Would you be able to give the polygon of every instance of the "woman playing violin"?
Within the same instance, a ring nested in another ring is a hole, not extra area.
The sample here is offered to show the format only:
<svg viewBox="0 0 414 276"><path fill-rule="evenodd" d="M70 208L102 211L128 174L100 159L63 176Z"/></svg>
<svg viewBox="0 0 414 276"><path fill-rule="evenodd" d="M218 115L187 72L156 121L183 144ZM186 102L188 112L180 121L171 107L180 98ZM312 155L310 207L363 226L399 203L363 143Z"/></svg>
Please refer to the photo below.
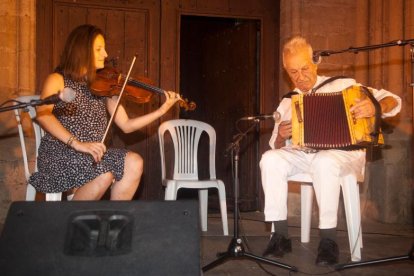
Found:
<svg viewBox="0 0 414 276"><path fill-rule="evenodd" d="M108 148L101 141L109 120L107 114L114 114L113 120L122 131L129 133L137 130L149 124L163 115L180 99L178 94L171 92L165 92L166 100L157 110L143 116L130 119L122 105L117 107L117 96L108 98L92 95L90 87L96 75L96 70L103 68L107 55L104 36L101 30L91 25L81 25L73 30L67 39L60 63L55 71L47 77L40 98L45 98L68 87L76 92L74 100L67 102L61 101L55 104L38 107L37 120L46 131L39 148L38 165L38 171L31 176L29 182L38 191L46 193L52 193L75 190L73 200L97 200L101 198L109 187L111 187L110 200L128 200L132 199L138 187L143 170L143 160L139 154L123 149Z"/></svg>

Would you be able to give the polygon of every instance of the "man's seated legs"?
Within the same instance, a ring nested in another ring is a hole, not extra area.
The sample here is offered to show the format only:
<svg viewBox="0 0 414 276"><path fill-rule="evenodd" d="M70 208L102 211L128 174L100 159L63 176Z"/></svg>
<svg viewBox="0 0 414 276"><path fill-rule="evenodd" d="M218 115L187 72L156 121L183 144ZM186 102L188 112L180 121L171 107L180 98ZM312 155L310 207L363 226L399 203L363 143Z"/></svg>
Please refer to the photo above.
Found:
<svg viewBox="0 0 414 276"><path fill-rule="evenodd" d="M262 157L260 164L262 177L262 181L265 197L265 220L274 223L275 231L263 255L281 257L283 254L291 251L291 242L288 237L287 224L287 201L288 189L287 178L292 175L303 172L312 174L314 188L319 208L319 224L321 240L319 245L316 263L320 265L330 265L336 263L338 259L339 251L336 241L336 236L337 216L340 192L341 177L350 173L357 173L364 164L364 153L360 151L353 151L349 152L345 151L333 150L320 151L316 153L306 153L295 150L285 149L273 150L267 151Z"/></svg>
<svg viewBox="0 0 414 276"><path fill-rule="evenodd" d="M341 185L341 179L344 175L351 174L356 174L363 165L364 152L359 151L326 150L317 152L311 165L311 171L315 193L319 208L319 215L320 241L318 249L318 255L316 260L316 264L321 265L332 265L338 262L339 251L336 239L336 233L338 209Z"/></svg>
<svg viewBox="0 0 414 276"><path fill-rule="evenodd" d="M288 187L287 180L288 176L301 172L308 167L308 160L303 152L282 149L278 150L269 150L263 154L260 164L262 179L262 184L265 196L265 220L274 223L275 230L263 255L268 256L282 257L286 253L291 252L291 241L288 237L287 210L287 203Z"/></svg>

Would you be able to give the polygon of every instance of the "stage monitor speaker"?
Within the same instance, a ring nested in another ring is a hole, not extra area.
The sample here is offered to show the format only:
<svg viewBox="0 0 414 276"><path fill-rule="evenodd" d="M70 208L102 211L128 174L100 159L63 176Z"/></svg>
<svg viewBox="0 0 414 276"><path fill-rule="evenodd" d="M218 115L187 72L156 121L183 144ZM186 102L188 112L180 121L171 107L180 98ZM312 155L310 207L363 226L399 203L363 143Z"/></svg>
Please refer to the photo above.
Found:
<svg viewBox="0 0 414 276"><path fill-rule="evenodd" d="M115 275L200 275L200 239L198 202L191 200L183 201L109 201L35 202L15 202L11 204L0 238L0 275Z"/></svg>

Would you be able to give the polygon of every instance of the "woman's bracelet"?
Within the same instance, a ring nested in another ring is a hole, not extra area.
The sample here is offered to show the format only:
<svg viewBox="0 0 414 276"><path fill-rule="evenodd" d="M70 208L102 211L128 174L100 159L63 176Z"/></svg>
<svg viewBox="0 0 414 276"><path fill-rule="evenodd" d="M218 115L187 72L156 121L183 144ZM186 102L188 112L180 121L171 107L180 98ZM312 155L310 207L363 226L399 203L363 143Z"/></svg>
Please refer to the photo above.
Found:
<svg viewBox="0 0 414 276"><path fill-rule="evenodd" d="M66 144L68 147L72 147L71 146L74 140L76 140L75 136L72 135L67 141Z"/></svg>

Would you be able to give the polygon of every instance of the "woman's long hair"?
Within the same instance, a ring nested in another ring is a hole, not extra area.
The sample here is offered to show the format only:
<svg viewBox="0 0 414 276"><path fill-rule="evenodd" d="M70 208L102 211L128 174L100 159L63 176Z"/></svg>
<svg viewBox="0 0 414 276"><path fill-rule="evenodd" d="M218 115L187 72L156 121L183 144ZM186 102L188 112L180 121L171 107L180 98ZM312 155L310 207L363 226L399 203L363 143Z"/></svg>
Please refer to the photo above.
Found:
<svg viewBox="0 0 414 276"><path fill-rule="evenodd" d="M95 38L99 35L105 36L104 35L101 29L93 25L86 24L84 25L80 25L71 32L66 41L64 49L61 56L60 63L56 69L60 71L65 75L77 81L86 81L90 83L95 79L96 73L95 61L93 45Z"/></svg>

